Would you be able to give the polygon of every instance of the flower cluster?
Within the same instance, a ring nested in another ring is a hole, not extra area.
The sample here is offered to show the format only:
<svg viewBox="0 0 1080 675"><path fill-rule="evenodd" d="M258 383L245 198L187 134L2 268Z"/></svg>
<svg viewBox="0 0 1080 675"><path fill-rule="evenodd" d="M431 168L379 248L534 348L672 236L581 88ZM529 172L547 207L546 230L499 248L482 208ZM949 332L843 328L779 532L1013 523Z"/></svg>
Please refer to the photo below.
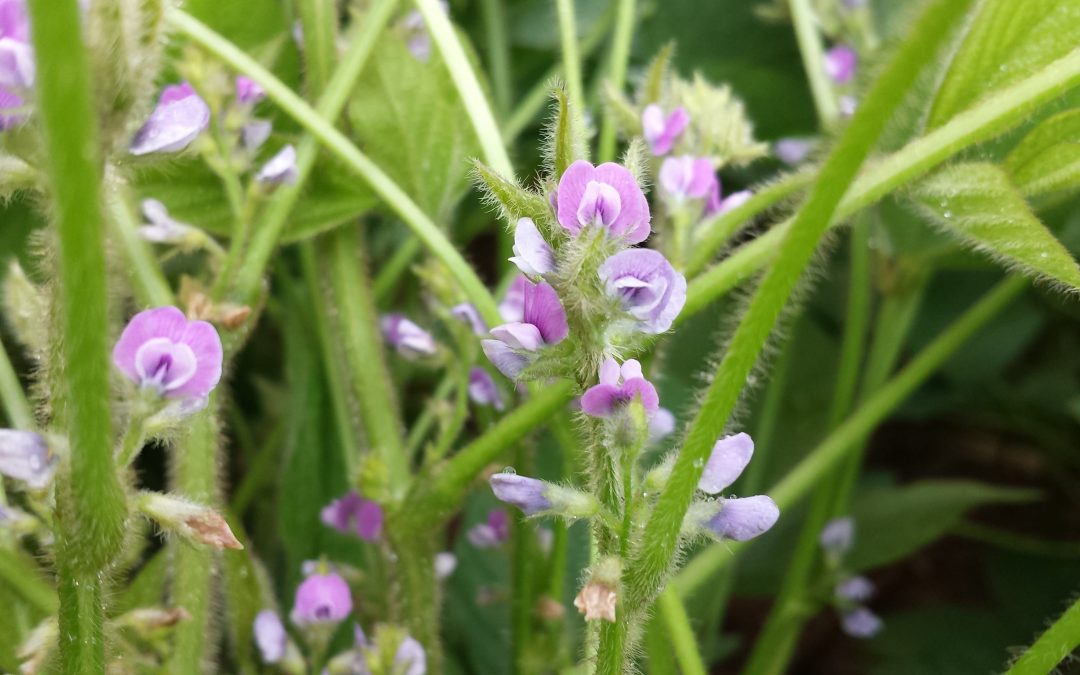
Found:
<svg viewBox="0 0 1080 675"><path fill-rule="evenodd" d="M849 635L859 638L871 638L878 634L884 627L882 620L865 606L865 602L872 598L876 591L875 587L869 579L863 576L849 574L844 568L844 559L853 546L855 538L855 523L851 517L836 518L825 525L820 535L819 540L825 555L826 569L834 580L831 602L840 616L842 629Z"/></svg>

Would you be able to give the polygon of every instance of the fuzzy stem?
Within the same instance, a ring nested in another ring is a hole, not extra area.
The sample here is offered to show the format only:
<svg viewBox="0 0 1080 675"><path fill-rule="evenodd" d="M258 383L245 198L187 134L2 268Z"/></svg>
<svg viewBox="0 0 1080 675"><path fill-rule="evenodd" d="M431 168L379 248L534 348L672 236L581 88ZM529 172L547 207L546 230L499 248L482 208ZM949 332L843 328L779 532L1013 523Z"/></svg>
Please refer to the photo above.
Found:
<svg viewBox="0 0 1080 675"><path fill-rule="evenodd" d="M513 94L513 84L510 60L510 49L507 34L507 24L503 0L481 0L481 12L485 30L487 59L489 63L495 104L500 117L504 116L509 110Z"/></svg>
<svg viewBox="0 0 1080 675"><path fill-rule="evenodd" d="M279 186L270 202L263 210L253 229L252 242L247 252L245 264L238 270L234 296L244 303L250 303L258 291L262 277L291 212L298 201L317 158L320 143L313 135L304 136L297 148L297 181L293 186ZM337 120L355 88L355 84L382 31L388 23L400 0L375 0L359 25L356 33L350 36L347 49L340 58L340 63L318 100L315 114L326 120ZM247 58L248 64L234 65L240 72L252 76L243 66L255 63ZM209 39L223 43L225 39L211 33ZM273 77L255 64L267 77Z"/></svg>
<svg viewBox="0 0 1080 675"><path fill-rule="evenodd" d="M568 96L573 105L579 110L584 110L586 106L582 81L581 60L578 51L578 41L574 3L573 0L556 0L562 53L562 71L566 81Z"/></svg>
<svg viewBox="0 0 1080 675"><path fill-rule="evenodd" d="M871 205L903 185L920 177L959 151L992 138L1021 122L1039 106L1056 98L1080 83L1080 48L1046 66L1023 80L989 95L980 102L923 137L911 142L899 151L875 163L853 184L836 210L830 226L837 227L859 211ZM723 261L701 274L691 282L685 306L676 323L685 321L732 288L751 277L772 260L791 223L786 221L735 251Z"/></svg>
<svg viewBox="0 0 1080 675"><path fill-rule="evenodd" d="M60 633L60 660L62 672L66 674L104 674L106 666L103 629L103 610L104 604L102 581L97 575L58 568L57 591L60 602L59 627Z"/></svg>
<svg viewBox="0 0 1080 675"><path fill-rule="evenodd" d="M415 4L423 16L432 39L449 71L479 141L485 162L497 172L509 180L513 180L514 170L486 96L447 15L436 0L415 0Z"/></svg>
<svg viewBox="0 0 1080 675"><path fill-rule="evenodd" d="M789 6L802 59L821 126L828 129L837 121L838 109L836 97L825 70L822 39L817 29L817 21L814 10L809 0L789 0Z"/></svg>
<svg viewBox="0 0 1080 675"><path fill-rule="evenodd" d="M1045 675L1053 670L1068 657L1070 653L1080 645L1080 599L1077 599L1038 639L1012 666L1005 675Z"/></svg>
<svg viewBox="0 0 1080 675"><path fill-rule="evenodd" d="M669 588L662 592L658 598L657 605L660 617L665 625L672 648L683 675L706 675L707 669L698 650L694 635L686 609L680 597L673 589Z"/></svg>
<svg viewBox="0 0 1080 675"><path fill-rule="evenodd" d="M167 12L168 22L178 31L260 85L268 96L310 133L329 151L366 182L403 220L436 258L443 262L488 323L495 326L502 321L495 301L476 273L442 231L399 186L335 127L273 75L230 42L181 10L172 9ZM248 279L252 289L256 289L264 266L260 264L254 277ZM274 236L264 256L267 260L278 237ZM264 259L251 254L254 260ZM430 0L419 0L426 4Z"/></svg>
<svg viewBox="0 0 1080 675"><path fill-rule="evenodd" d="M34 418L32 410L7 352L0 341L0 397L8 423L15 428L27 430L34 428Z"/></svg>
<svg viewBox="0 0 1080 675"><path fill-rule="evenodd" d="M902 370L862 403L856 411L831 433L769 492L782 512L810 493L813 486L834 466L858 447L859 443L977 331L1008 305L1029 283L1022 277L1009 277L995 286L928 345ZM675 587L683 597L692 597L718 572L727 568L744 546L734 542L726 542L701 551L674 579Z"/></svg>
<svg viewBox="0 0 1080 675"><path fill-rule="evenodd" d="M957 19L967 10L968 2L938 0L926 11L892 61L877 80L819 174L819 179L782 242L775 261L761 282L733 336L702 405L691 425L669 480L657 502L644 533L642 552L631 567L631 604L646 604L660 591L671 568L681 526L713 444L721 434L762 349L831 220L839 202L891 116L927 61L932 59Z"/></svg>
<svg viewBox="0 0 1080 675"><path fill-rule="evenodd" d="M609 86L616 91L621 92L625 86L635 23L636 4L635 0L618 0L614 34L611 40L611 50L609 55L607 79ZM615 156L616 132L613 114L608 112L604 117L598 144L598 157L600 162L612 161Z"/></svg>

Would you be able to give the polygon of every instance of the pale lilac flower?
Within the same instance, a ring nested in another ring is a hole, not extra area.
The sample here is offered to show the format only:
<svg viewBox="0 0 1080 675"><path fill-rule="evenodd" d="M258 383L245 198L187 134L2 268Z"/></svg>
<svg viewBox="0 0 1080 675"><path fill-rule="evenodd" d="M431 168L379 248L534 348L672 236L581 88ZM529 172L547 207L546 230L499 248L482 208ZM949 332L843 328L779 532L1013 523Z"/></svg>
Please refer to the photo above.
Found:
<svg viewBox="0 0 1080 675"><path fill-rule="evenodd" d="M243 105L253 105L261 101L265 96L265 92L261 86L253 80L246 76L240 75L235 78L235 84L236 100Z"/></svg>
<svg viewBox="0 0 1080 675"><path fill-rule="evenodd" d="M581 409L586 414L595 417L608 417L614 414L623 406L639 397L647 413L654 413L659 408L659 399L656 389L643 375L640 363L634 359L627 360L620 366L614 358L608 357L601 365L599 371L599 383L587 389L581 398Z"/></svg>
<svg viewBox="0 0 1080 675"><path fill-rule="evenodd" d="M841 116L849 118L854 115L858 106L858 102L857 98L851 95L844 95L838 98L838 108Z"/></svg>
<svg viewBox="0 0 1080 675"><path fill-rule="evenodd" d="M774 143L773 152L778 159L789 166L795 166L805 161L817 144L811 139L789 137L781 139Z"/></svg>
<svg viewBox="0 0 1080 675"><path fill-rule="evenodd" d="M288 638L286 631L275 611L266 609L259 612L254 621L253 627L254 637L264 664L275 664L281 661L286 654Z"/></svg>
<svg viewBox="0 0 1080 675"><path fill-rule="evenodd" d="M676 203L681 203L689 199L704 199L709 196L713 189L718 183L712 163L708 158L683 155L676 157L669 157L664 160L659 173L659 182L666 195Z"/></svg>
<svg viewBox="0 0 1080 675"><path fill-rule="evenodd" d="M298 177L298 170L296 164L296 152L294 147L290 144L285 146L269 160L263 166L254 177L258 182L271 185L294 184Z"/></svg>
<svg viewBox="0 0 1080 675"><path fill-rule="evenodd" d="M853 637L866 639L874 637L883 629L884 625L881 619L866 607L859 606L842 614L841 622L844 632Z"/></svg>
<svg viewBox="0 0 1080 675"><path fill-rule="evenodd" d="M680 134L684 131L690 120L688 112L681 106L676 108L665 118L662 108L656 104L650 104L643 110L642 119L643 136L655 156L662 156L669 152Z"/></svg>
<svg viewBox="0 0 1080 675"><path fill-rule="evenodd" d="M208 105L194 90L187 82L165 88L161 95L157 106L143 126L136 134L128 150L135 155L141 155L158 152L174 152L182 150L192 143L209 124L210 112Z"/></svg>
<svg viewBox="0 0 1080 675"><path fill-rule="evenodd" d="M54 472L53 458L44 438L37 433L7 429L0 429L0 475L23 481L33 489L41 489L47 486L51 480Z"/></svg>
<svg viewBox="0 0 1080 675"><path fill-rule="evenodd" d="M475 524L467 533L467 538L471 544L478 548L494 548L508 540L510 535L509 518L505 510L501 509L496 509L489 512L486 522Z"/></svg>
<svg viewBox="0 0 1080 675"><path fill-rule="evenodd" d="M424 63L428 62L432 53L432 42L423 16L418 10L413 10L400 21L406 35L408 48L411 54L418 60ZM439 0L438 4L444 13L449 14L449 4L444 0Z"/></svg>
<svg viewBox="0 0 1080 675"><path fill-rule="evenodd" d="M272 123L266 120L254 119L245 124L241 129L241 143L246 150L253 152L263 145L270 136L272 131Z"/></svg>
<svg viewBox="0 0 1080 675"><path fill-rule="evenodd" d="M743 204L753 196L753 191L749 190L744 190L733 193L725 198L721 198L721 185L718 179L713 185L711 189L710 194L706 202L705 215L709 216L722 214L735 208Z"/></svg>
<svg viewBox="0 0 1080 675"><path fill-rule="evenodd" d="M769 496L760 495L744 498L723 498L720 511L705 523L706 527L719 537L739 541L749 540L769 530L778 521L779 509Z"/></svg>
<svg viewBox="0 0 1080 675"><path fill-rule="evenodd" d="M298 626L303 627L314 624L336 623L347 617L352 610L352 602L351 591L343 578L332 572L321 574L316 572L305 579L297 589L293 609L290 615L292 622Z"/></svg>
<svg viewBox="0 0 1080 675"><path fill-rule="evenodd" d="M182 312L174 307L161 307L143 311L135 315L124 329L113 350L112 359L115 366L126 376L142 388L156 391L161 395L174 398L206 398L218 383L222 372L222 345L217 332L212 325L204 321L188 321Z"/></svg>
<svg viewBox="0 0 1080 675"><path fill-rule="evenodd" d="M531 283L525 275L519 273L514 279L508 288L502 302L498 305L499 312L505 322L516 322L522 320L524 312L524 300L526 290Z"/></svg>
<svg viewBox="0 0 1080 675"><path fill-rule="evenodd" d="M148 223L139 227L138 232L141 238L151 243L184 244L199 233L193 226L177 221L171 217L165 205L156 199L145 199L141 204L141 210Z"/></svg>
<svg viewBox="0 0 1080 675"><path fill-rule="evenodd" d="M673 413L669 410L659 406L648 419L648 445L655 445L674 432L676 425L676 419Z"/></svg>
<svg viewBox="0 0 1080 675"><path fill-rule="evenodd" d="M542 276L555 270L555 260L554 253L539 231L531 218L520 218L517 223L515 230L513 250L514 256L508 259L513 263L526 275L533 278Z"/></svg>
<svg viewBox="0 0 1080 675"><path fill-rule="evenodd" d="M552 503L546 495L549 487L547 483L533 478L519 475L515 473L504 472L492 475L489 481L496 498L503 502L518 508L527 516L552 508Z"/></svg>
<svg viewBox="0 0 1080 675"><path fill-rule="evenodd" d="M837 584L834 591L837 598L843 601L853 603L860 603L870 599L875 594L876 590L874 584L867 578L863 576L856 576L847 579Z"/></svg>
<svg viewBox="0 0 1080 675"><path fill-rule="evenodd" d="M476 307L470 303L466 302L453 306L450 311L451 315L470 326L474 333L479 336L486 336L488 333L488 327Z"/></svg>
<svg viewBox="0 0 1080 675"><path fill-rule="evenodd" d="M832 556L841 556L847 553L851 548L854 540L855 528L854 518L849 517L840 517L829 521L823 529L819 537L819 541L823 549Z"/></svg>
<svg viewBox="0 0 1080 675"><path fill-rule="evenodd" d="M844 84L850 82L856 73L858 57L854 49L848 45L840 44L829 49L824 56L824 68L828 77L838 84Z"/></svg>
<svg viewBox="0 0 1080 675"><path fill-rule="evenodd" d="M505 406L500 393L493 379L486 370L478 367L472 367L469 374L468 395L471 400L478 405L491 406L498 411L502 411Z"/></svg>
<svg viewBox="0 0 1080 675"><path fill-rule="evenodd" d="M396 349L401 355L411 360L422 357L434 355L437 351L437 345L431 334L400 314L390 314L383 317L381 323L383 334L389 345Z"/></svg>
<svg viewBox="0 0 1080 675"><path fill-rule="evenodd" d="M605 228L610 235L622 237L629 244L639 243L647 238L651 231L649 206L644 194L633 176L626 168L614 163L605 163L595 167L587 161L577 160L565 171L559 181L557 196L557 214L559 223L573 234L578 234L584 227L595 226Z"/></svg>
<svg viewBox="0 0 1080 675"><path fill-rule="evenodd" d="M325 506L321 512L321 519L323 523L344 534L353 534L366 541L375 541L380 538L383 526L383 509L377 502L365 499L355 490L350 490L347 494Z"/></svg>
<svg viewBox="0 0 1080 675"><path fill-rule="evenodd" d="M614 254L600 265L598 272L608 295L618 300L623 310L629 313L637 322L637 329L650 334L658 334L667 331L685 304L687 285L685 277L675 270L661 253L652 249L632 248Z"/></svg>
<svg viewBox="0 0 1080 675"><path fill-rule="evenodd" d="M396 650L393 663L395 674L406 675L426 675L426 654L422 645L413 637L406 635Z"/></svg>
<svg viewBox="0 0 1080 675"><path fill-rule="evenodd" d="M711 495L717 495L732 484L742 473L751 460L754 449L754 443L751 437L745 433L739 433L734 435L725 437L717 441L705 466L697 487L701 491Z"/></svg>
<svg viewBox="0 0 1080 675"><path fill-rule="evenodd" d="M444 580L450 577L453 573L457 566L457 558L452 552L440 552L435 554L434 559L434 566L436 579L440 580Z"/></svg>
<svg viewBox="0 0 1080 675"><path fill-rule="evenodd" d="M554 289L545 282L534 284L525 280L522 320L499 325L491 330L492 339L482 341L482 348L494 365L507 377L514 378L527 366L533 354L543 346L560 343L568 335L568 326L565 311Z"/></svg>

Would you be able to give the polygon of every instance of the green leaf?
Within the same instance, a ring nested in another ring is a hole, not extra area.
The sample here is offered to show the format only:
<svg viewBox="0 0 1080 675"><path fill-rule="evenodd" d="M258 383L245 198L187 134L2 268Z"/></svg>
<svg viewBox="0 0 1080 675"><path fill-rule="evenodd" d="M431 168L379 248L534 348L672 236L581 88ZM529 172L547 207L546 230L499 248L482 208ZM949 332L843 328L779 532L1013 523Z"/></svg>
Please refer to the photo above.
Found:
<svg viewBox="0 0 1080 675"><path fill-rule="evenodd" d="M1073 109L1048 118L1035 127L1006 157L1004 167L1010 174L1015 184L1024 195L1028 197L1049 193L1071 191L1080 188L1080 109Z"/></svg>
<svg viewBox="0 0 1080 675"><path fill-rule="evenodd" d="M350 120L355 134L368 156L391 176L427 214L437 221L444 221L467 185L468 160L479 153L479 145L465 109L447 70L436 51L426 63L413 56L400 35L388 33L380 40L370 61L360 77L350 108Z"/></svg>
<svg viewBox="0 0 1080 675"><path fill-rule="evenodd" d="M880 566L905 557L947 533L971 509L988 504L1021 503L1036 500L1040 494L1036 491L1002 487L972 481L926 480L908 486L869 490L857 497L851 511L856 523L855 545L846 561L853 570L860 571Z"/></svg>
<svg viewBox="0 0 1080 675"><path fill-rule="evenodd" d="M1080 268L1067 250L1039 220L1004 171L995 165L980 163L964 163L948 167L914 187L914 195L919 206L936 224L968 244L1011 268L1017 268L1027 275L1056 282L1074 288L1080 288Z"/></svg>
<svg viewBox="0 0 1080 675"><path fill-rule="evenodd" d="M223 188L217 176L201 161L184 159L174 163L159 165L141 171L135 181L141 198L154 198L164 203L174 219L196 226L216 235L226 237L231 235L233 220ZM370 189L362 182L351 179L351 173L339 169L333 161L324 158L316 165L282 235L282 244L299 241L353 220L376 205L377 201Z"/></svg>
<svg viewBox="0 0 1080 675"><path fill-rule="evenodd" d="M933 129L966 109L986 94L1018 81L1038 69L1071 52L1080 41L1080 4L1055 0L987 0L982 6L943 81L931 111L928 126Z"/></svg>

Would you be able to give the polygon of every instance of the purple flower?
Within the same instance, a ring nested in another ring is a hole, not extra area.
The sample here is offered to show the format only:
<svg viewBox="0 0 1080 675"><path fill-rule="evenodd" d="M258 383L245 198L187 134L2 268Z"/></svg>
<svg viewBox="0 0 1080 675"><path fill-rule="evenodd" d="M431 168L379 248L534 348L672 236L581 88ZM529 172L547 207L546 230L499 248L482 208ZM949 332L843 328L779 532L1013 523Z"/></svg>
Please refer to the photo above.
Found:
<svg viewBox="0 0 1080 675"><path fill-rule="evenodd" d="M562 341L568 335L568 326L565 311L554 289L545 282L534 284L526 280L523 290L522 320L503 324L492 329L490 333L494 339L482 341L482 348L494 365L506 376L514 379L532 359L531 354L545 345L552 345Z"/></svg>
<svg viewBox="0 0 1080 675"><path fill-rule="evenodd" d="M241 129L241 143L246 150L253 152L259 148L269 137L272 131L272 123L266 120L254 119L243 125Z"/></svg>
<svg viewBox="0 0 1080 675"><path fill-rule="evenodd" d="M852 517L841 517L829 521L823 529L819 537L819 541L823 549L832 556L842 556L850 550L854 540L855 523Z"/></svg>
<svg viewBox="0 0 1080 675"><path fill-rule="evenodd" d="M266 609L259 612L254 621L253 627L255 640L260 652L263 663L268 664L274 664L279 662L285 657L288 637L283 624L274 610Z"/></svg>
<svg viewBox="0 0 1080 675"><path fill-rule="evenodd" d="M813 140L801 138L784 138L777 141L773 147L773 151L776 157L789 166L794 166L802 163L815 148L816 144Z"/></svg>
<svg viewBox="0 0 1080 675"><path fill-rule="evenodd" d="M750 199L753 195L752 190L745 190L736 192L725 198L721 198L721 185L718 179L712 186L706 204L705 211L705 215L709 216L721 214L731 210L741 205Z"/></svg>
<svg viewBox="0 0 1080 675"><path fill-rule="evenodd" d="M844 632L853 637L862 638L871 638L878 634L884 627L882 620L869 609L860 606L842 614L841 622Z"/></svg>
<svg viewBox="0 0 1080 675"><path fill-rule="evenodd" d="M547 497L548 485L542 481L513 473L496 473L490 477L489 481L496 498L503 502L518 508L527 516L552 508L552 503Z"/></svg>
<svg viewBox="0 0 1080 675"><path fill-rule="evenodd" d="M639 397L647 413L654 413L659 408L659 399L655 387L643 376L640 363L634 359L626 360L621 366L610 356L601 365L599 371L599 383L588 389L581 398L581 410L592 417L610 417L621 407Z"/></svg>
<svg viewBox="0 0 1080 675"><path fill-rule="evenodd" d="M128 150L135 155L141 155L158 152L176 152L184 149L209 125L210 111L208 105L194 90L188 82L164 88L157 106L143 126L136 134Z"/></svg>
<svg viewBox="0 0 1080 675"><path fill-rule="evenodd" d="M595 167L584 159L573 162L560 178L557 195L557 215L560 225L575 235L587 226L597 226L605 228L611 236L622 236L628 244L639 243L648 237L651 231L649 206L644 194L633 176L626 168L614 163L605 163Z"/></svg>
<svg viewBox="0 0 1080 675"><path fill-rule="evenodd" d="M681 203L688 199L703 199L709 196L715 185L718 189L718 183L712 163L708 158L702 157L697 158L687 155L675 157L669 157L664 160L659 173L659 182L665 193L674 203Z"/></svg>
<svg viewBox="0 0 1080 675"><path fill-rule="evenodd" d="M192 236L197 234L196 230L190 225L174 220L163 203L155 199L145 199L141 205L142 212L148 223L139 227L138 232L141 238L152 243L182 244L188 241Z"/></svg>
<svg viewBox="0 0 1080 675"><path fill-rule="evenodd" d="M203 321L188 321L182 312L174 307L161 307L144 311L135 315L124 329L113 350L112 359L115 366L126 376L144 389L154 390L164 396L175 398L204 398L217 386L222 372L222 345L217 332L211 324Z"/></svg>
<svg viewBox="0 0 1080 675"><path fill-rule="evenodd" d="M507 541L510 535L508 514L502 509L496 509L489 512L486 522L475 525L468 531L467 537L471 544L478 548L494 548Z"/></svg>
<svg viewBox="0 0 1080 675"><path fill-rule="evenodd" d="M674 143L689 123L690 117L684 107L677 107L665 118L661 107L656 104L650 104L643 109L642 118L643 135L653 154L660 157L670 151Z"/></svg>
<svg viewBox="0 0 1080 675"><path fill-rule="evenodd" d="M754 443L751 437L744 432L720 439L716 443L705 466L697 487L701 491L711 495L719 494L739 477L751 460L754 449Z"/></svg>
<svg viewBox="0 0 1080 675"><path fill-rule="evenodd" d="M529 218L520 218L516 224L513 249L514 256L508 259L513 263L526 275L533 277L540 277L555 270L555 260L554 253L537 228L533 220Z"/></svg>
<svg viewBox="0 0 1080 675"><path fill-rule="evenodd" d="M265 92L261 86L253 80L246 76L240 75L235 78L235 84L236 100L243 105L254 105L265 98Z"/></svg>
<svg viewBox="0 0 1080 675"><path fill-rule="evenodd" d="M450 311L451 315L470 326L474 333L479 336L486 336L488 333L488 327L475 306L470 303L466 302L453 306Z"/></svg>
<svg viewBox="0 0 1080 675"><path fill-rule="evenodd" d="M847 579L836 585L834 593L836 597L842 601L853 603L860 603L870 599L875 594L876 590L874 584L867 578L863 576L856 576Z"/></svg>
<svg viewBox="0 0 1080 675"><path fill-rule="evenodd" d="M426 675L426 654L422 645L413 637L406 635L402 640L395 653L393 664L394 668L393 672L402 675Z"/></svg>
<svg viewBox="0 0 1080 675"><path fill-rule="evenodd" d="M403 356L410 360L422 357L434 355L437 351L437 345L431 334L400 314L390 314L383 317L381 323L383 334L389 345L393 347Z"/></svg>
<svg viewBox="0 0 1080 675"><path fill-rule="evenodd" d="M673 413L667 409L659 406L648 419L648 445L655 445L672 433L675 429L676 425L676 419Z"/></svg>
<svg viewBox="0 0 1080 675"><path fill-rule="evenodd" d="M354 534L365 541L377 541L381 535L383 524L383 510L377 502L365 499L355 490L351 490L341 498L333 501L321 510L321 519L323 523L345 534Z"/></svg>
<svg viewBox="0 0 1080 675"><path fill-rule="evenodd" d="M267 162L258 172L255 177L256 181L270 185L294 184L298 177L298 171L296 165L296 152L294 147L290 144L285 146Z"/></svg>
<svg viewBox="0 0 1080 675"><path fill-rule="evenodd" d="M524 301L526 289L530 286L531 283L525 275L519 273L514 279L508 288L504 297L498 308L500 314L505 321L510 322L522 321L524 311Z"/></svg>
<svg viewBox="0 0 1080 675"><path fill-rule="evenodd" d="M824 56L824 68L828 77L838 84L845 84L852 80L856 72L858 60L857 54L853 48L844 44L839 44L828 50Z"/></svg>
<svg viewBox="0 0 1080 675"><path fill-rule="evenodd" d="M297 589L293 609L290 615L292 622L298 626L303 627L314 624L336 623L347 617L352 610L351 592L345 581L338 575L332 572L321 574L316 572L305 579Z"/></svg>
<svg viewBox="0 0 1080 675"><path fill-rule="evenodd" d="M494 407L498 411L502 411L505 406L498 389L493 379L486 370L478 367L472 367L469 374L468 395L473 402L479 405Z"/></svg>
<svg viewBox="0 0 1080 675"><path fill-rule="evenodd" d="M41 489L47 486L51 480L54 471L53 458L43 437L33 432L4 429L0 429L0 475L23 481L32 489Z"/></svg>
<svg viewBox="0 0 1080 675"><path fill-rule="evenodd" d="M652 249L633 248L622 251L611 256L600 265L598 272L608 295L620 301L621 307L637 321L637 328L645 333L658 334L667 331L685 304L687 284L684 276L675 270L662 254Z"/></svg>
<svg viewBox="0 0 1080 675"><path fill-rule="evenodd" d="M779 518L779 510L774 501L768 496L761 495L743 498L723 498L720 511L705 523L706 527L719 537L739 541L749 540L769 530Z"/></svg>

